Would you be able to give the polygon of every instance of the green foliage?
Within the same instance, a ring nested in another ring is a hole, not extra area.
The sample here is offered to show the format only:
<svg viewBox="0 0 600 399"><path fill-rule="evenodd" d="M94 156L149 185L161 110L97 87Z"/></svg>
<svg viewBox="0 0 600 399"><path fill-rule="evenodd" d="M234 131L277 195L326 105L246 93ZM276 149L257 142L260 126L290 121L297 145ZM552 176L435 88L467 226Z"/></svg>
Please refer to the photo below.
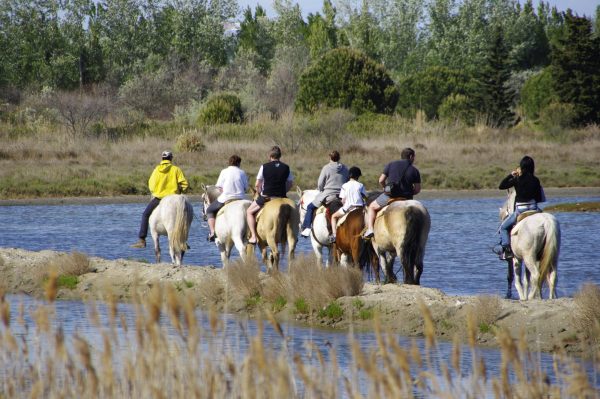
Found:
<svg viewBox="0 0 600 399"><path fill-rule="evenodd" d="M489 324L483 322L479 324L479 331L482 333L487 333L492 332L492 326Z"/></svg>
<svg viewBox="0 0 600 399"><path fill-rule="evenodd" d="M551 133L559 132L563 130L563 129L572 125L576 119L577 115L574 104L569 104L554 102L552 102L542 109L539 115L540 123L543 128Z"/></svg>
<svg viewBox="0 0 600 399"><path fill-rule="evenodd" d="M228 123L241 123L243 120L243 112L240 99L236 95L224 93L211 96L205 103L200 111L198 118L198 123L202 125L210 125Z"/></svg>
<svg viewBox="0 0 600 399"><path fill-rule="evenodd" d="M550 69L546 68L526 81L521 90L520 97L520 102L526 117L537 120L542 110L547 107L552 102L556 102L558 99L553 87L552 75Z"/></svg>
<svg viewBox="0 0 600 399"><path fill-rule="evenodd" d="M298 298L298 299L294 301L294 309L295 313L302 314L308 314L310 310L309 304L307 302L304 298Z"/></svg>
<svg viewBox="0 0 600 399"><path fill-rule="evenodd" d="M423 110L429 120L438 117L438 110L443 101L449 96L453 94L457 94L468 95L470 88L470 77L463 72L443 67L430 67L423 71L415 73L404 78L399 83L400 100L397 107L399 112L403 115L409 117L414 117L417 110Z"/></svg>
<svg viewBox="0 0 600 399"><path fill-rule="evenodd" d="M438 115L441 120L460 121L470 126L475 123L476 113L473 104L473 100L466 96L461 94L452 94L446 97L438 109Z"/></svg>
<svg viewBox="0 0 600 399"><path fill-rule="evenodd" d="M200 152L204 151L206 147L204 144L202 139L199 135L191 133L184 133L177 137L175 148L178 152Z"/></svg>
<svg viewBox="0 0 600 399"><path fill-rule="evenodd" d="M565 16L565 25L566 33L553 48L551 69L555 90L561 103L573 104L575 114L573 123L577 125L600 122L600 39L592 37L591 22L588 18L575 16L568 12Z"/></svg>
<svg viewBox="0 0 600 399"><path fill-rule="evenodd" d="M344 311L341 307L337 302L330 302L332 303L328 304L325 308L320 310L318 314L318 316L322 318L327 317L333 319L337 319L342 317L344 313Z"/></svg>
<svg viewBox="0 0 600 399"><path fill-rule="evenodd" d="M78 281L78 277L74 275L59 275L57 279L57 286L60 288L74 289L77 287Z"/></svg>
<svg viewBox="0 0 600 399"><path fill-rule="evenodd" d="M256 293L256 294L250 296L246 298L246 306L249 308L253 308L257 306L262 303L263 300L260 294Z"/></svg>
<svg viewBox="0 0 600 399"><path fill-rule="evenodd" d="M269 31L270 23L267 17L266 12L259 4L255 9L254 16L249 5L244 11L244 18L240 25L240 31L238 37L239 43L238 48L242 51L246 51L255 54L254 62L259 71L266 76L270 69L270 64L275 52L275 47L276 41Z"/></svg>
<svg viewBox="0 0 600 399"><path fill-rule="evenodd" d="M285 297L283 296L278 296L273 303L273 310L274 312L278 312L284 309L287 303L287 301Z"/></svg>
<svg viewBox="0 0 600 399"><path fill-rule="evenodd" d="M347 108L356 113L370 112L381 113L392 113L398 101L398 92L392 80L384 68L359 51L347 48L339 48L326 53L321 59L307 69L300 78L299 91L296 100L297 109L308 112L315 112L319 107L340 108Z"/></svg>
<svg viewBox="0 0 600 399"><path fill-rule="evenodd" d="M374 313L375 315L374 309L370 308L365 308L367 309L361 309L359 312L358 317L362 320L370 320L374 318Z"/></svg>
<svg viewBox="0 0 600 399"><path fill-rule="evenodd" d="M365 305L363 301L359 298L357 298L352 301L352 305L357 309L359 310L363 308Z"/></svg>

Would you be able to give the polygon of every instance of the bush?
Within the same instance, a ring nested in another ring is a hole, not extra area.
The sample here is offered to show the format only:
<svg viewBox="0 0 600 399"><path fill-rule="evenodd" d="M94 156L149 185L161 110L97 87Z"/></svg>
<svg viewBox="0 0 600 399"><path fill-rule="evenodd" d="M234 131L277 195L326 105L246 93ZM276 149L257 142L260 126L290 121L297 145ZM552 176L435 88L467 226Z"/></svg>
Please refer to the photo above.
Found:
<svg viewBox="0 0 600 399"><path fill-rule="evenodd" d="M446 97L438 109L439 118L443 120L460 121L470 126L472 126L475 122L475 110L472 105L470 99L466 96L459 94L451 94L450 96Z"/></svg>
<svg viewBox="0 0 600 399"><path fill-rule="evenodd" d="M550 133L554 133L570 126L573 124L576 117L575 107L571 104L553 102L541 110L539 116L540 123L543 128Z"/></svg>
<svg viewBox="0 0 600 399"><path fill-rule="evenodd" d="M547 68L539 73L528 79L523 86L520 93L521 101L521 106L526 117L536 121L540 117L540 113L553 102L557 102L557 96L553 88L553 80L549 69Z"/></svg>
<svg viewBox="0 0 600 399"><path fill-rule="evenodd" d="M175 147L176 151L183 152L200 152L204 151L205 147L201 137L199 135L190 133L185 133L178 136Z"/></svg>
<svg viewBox="0 0 600 399"><path fill-rule="evenodd" d="M313 112L321 107L340 108L350 109L358 114L366 112L383 113L391 114L394 110L398 101L398 90L385 68L357 50L346 48L338 48L328 52L318 61L310 67L306 69L300 78L298 95L296 101L296 109L306 112Z"/></svg>
<svg viewBox="0 0 600 399"><path fill-rule="evenodd" d="M444 67L430 67L423 71L412 74L401 80L398 85L400 94L401 94L397 109L403 116L413 118L418 110L423 110L429 120L438 117L438 109L446 98L453 94L469 95L471 80L467 74L461 71L454 70Z"/></svg>
<svg viewBox="0 0 600 399"><path fill-rule="evenodd" d="M243 112L240 99L236 95L223 93L222 93L211 96L199 112L198 121L201 125L210 125L228 123L241 123L243 120Z"/></svg>

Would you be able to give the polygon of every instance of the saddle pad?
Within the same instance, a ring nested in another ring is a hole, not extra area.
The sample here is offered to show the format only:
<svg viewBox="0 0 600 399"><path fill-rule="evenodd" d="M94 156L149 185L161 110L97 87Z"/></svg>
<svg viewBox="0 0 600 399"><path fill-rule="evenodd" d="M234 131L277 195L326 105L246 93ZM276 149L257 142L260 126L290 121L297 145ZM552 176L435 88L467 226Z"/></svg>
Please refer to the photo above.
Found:
<svg viewBox="0 0 600 399"><path fill-rule="evenodd" d="M355 211L360 209L364 211L364 207L362 207L356 206L358 207L353 207L340 218L337 223L337 227L341 226L347 218L349 214Z"/></svg>
<svg viewBox="0 0 600 399"><path fill-rule="evenodd" d="M532 210L530 211L526 211L518 215L517 219L517 223L518 223L527 217L542 212L539 210Z"/></svg>
<svg viewBox="0 0 600 399"><path fill-rule="evenodd" d="M318 207L315 213L315 215L322 214L320 213L325 213L327 210L327 208L323 205L322 205Z"/></svg>

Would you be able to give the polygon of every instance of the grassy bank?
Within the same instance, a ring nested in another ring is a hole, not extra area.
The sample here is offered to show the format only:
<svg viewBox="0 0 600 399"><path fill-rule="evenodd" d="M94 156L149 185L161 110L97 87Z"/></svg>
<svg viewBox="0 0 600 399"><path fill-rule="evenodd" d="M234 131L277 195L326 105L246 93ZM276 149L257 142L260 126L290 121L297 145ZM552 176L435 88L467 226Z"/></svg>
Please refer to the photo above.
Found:
<svg viewBox="0 0 600 399"><path fill-rule="evenodd" d="M0 195L4 198L60 197L65 196L103 196L147 194L146 182L153 167L158 163L161 151L168 148L175 150L175 163L182 167L192 186L192 194L200 192L200 183L214 183L230 154L239 153L243 159L242 166L253 179L260 165L266 161L268 148L276 143L283 147L283 160L291 166L300 188L314 187L321 168L328 160L327 153L334 148L341 150L343 163L360 166L364 175L362 179L368 189L375 189L378 177L385 163L398 157L401 149L408 146L417 150L416 165L421 170L424 189L471 189L496 188L500 181L526 153L536 159L536 172L546 187L600 187L600 130L597 126L548 136L526 128L503 130L480 127L467 127L393 117L368 117L356 118L340 111L313 117L285 116L276 121L269 119L251 121L244 124L194 128L173 121L147 123L118 134L74 136L59 126L37 123L25 129L4 123L0 124Z"/></svg>

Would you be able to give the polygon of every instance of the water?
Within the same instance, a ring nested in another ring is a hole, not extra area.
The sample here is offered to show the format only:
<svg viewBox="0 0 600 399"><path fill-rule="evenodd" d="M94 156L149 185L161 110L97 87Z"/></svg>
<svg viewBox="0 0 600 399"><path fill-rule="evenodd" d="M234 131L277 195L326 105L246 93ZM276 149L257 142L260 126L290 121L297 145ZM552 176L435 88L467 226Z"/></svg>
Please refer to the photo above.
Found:
<svg viewBox="0 0 600 399"><path fill-rule="evenodd" d="M506 289L506 263L498 260L490 248L497 242L498 214L497 210L502 204L503 199L486 198L482 199L434 199L422 201L431 214L432 225L426 251L424 271L421 280L422 286L438 288L451 295L497 294L503 296ZM145 204L111 204L101 205L0 206L1 231L0 247L17 247L35 251L49 249L60 251L80 251L89 255L110 259L124 258L154 262L153 246L150 239L147 249L131 249L128 245L136 241L139 222ZM600 283L600 253L597 248L600 237L600 216L596 213L557 213L562 232L561 252L559 260L557 296L571 296L586 282ZM192 225L189 242L191 246L184 259L185 264L197 266L213 265L220 266L220 255L215 245L206 241L208 226L198 218L200 214L200 203L193 205L197 215ZM296 253L312 253L312 248L308 239L300 238ZM554 198L548 203L600 200L597 196L585 198ZM169 261L167 238L161 237L163 261ZM235 248L233 259L238 258ZM398 260L394 269L399 270Z"/></svg>

